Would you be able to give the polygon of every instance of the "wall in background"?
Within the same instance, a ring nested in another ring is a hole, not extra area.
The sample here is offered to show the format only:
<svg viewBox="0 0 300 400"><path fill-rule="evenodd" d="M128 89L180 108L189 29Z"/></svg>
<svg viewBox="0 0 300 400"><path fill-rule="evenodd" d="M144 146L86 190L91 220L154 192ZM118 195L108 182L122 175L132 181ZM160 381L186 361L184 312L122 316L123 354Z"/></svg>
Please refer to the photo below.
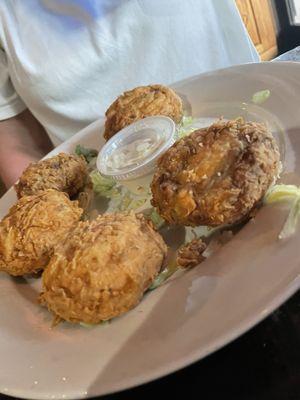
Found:
<svg viewBox="0 0 300 400"><path fill-rule="evenodd" d="M269 60L275 57L278 53L276 35L276 25L271 4L269 0L236 0L237 5L241 14L243 20L251 38L255 45L260 55L262 60Z"/></svg>

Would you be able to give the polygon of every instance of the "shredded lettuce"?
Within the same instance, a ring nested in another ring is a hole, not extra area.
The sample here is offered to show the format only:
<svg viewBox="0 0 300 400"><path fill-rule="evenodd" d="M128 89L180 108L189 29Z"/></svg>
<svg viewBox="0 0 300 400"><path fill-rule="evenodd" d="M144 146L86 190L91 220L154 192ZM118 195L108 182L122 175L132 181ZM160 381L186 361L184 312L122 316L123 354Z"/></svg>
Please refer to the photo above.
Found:
<svg viewBox="0 0 300 400"><path fill-rule="evenodd" d="M257 92L253 94L252 98L252 102L255 104L261 104L265 102L270 96L271 93L270 90L266 89Z"/></svg>
<svg viewBox="0 0 300 400"><path fill-rule="evenodd" d="M292 206L286 221L279 235L279 239L286 239L295 233L298 224L300 212L300 198L293 200Z"/></svg>
<svg viewBox="0 0 300 400"><path fill-rule="evenodd" d="M117 183L114 179L106 177L102 175L96 170L94 170L90 175L93 185L94 192L98 195L108 198L111 198L115 196L119 193L117 189L116 188Z"/></svg>
<svg viewBox="0 0 300 400"><path fill-rule="evenodd" d="M178 140L188 135L193 132L196 128L192 126L194 122L194 118L190 116L183 116L181 123L178 125L176 135Z"/></svg>
<svg viewBox="0 0 300 400"><path fill-rule="evenodd" d="M136 195L129 190L125 187L119 184L115 180L111 178L105 177L95 170L90 174L93 184L93 188L96 195L104 197L110 200L107 212L120 212L124 211L137 210L145 205L149 200L149 196Z"/></svg>
<svg viewBox="0 0 300 400"><path fill-rule="evenodd" d="M89 324L81 322L80 321L79 325L85 328L88 328L89 329L94 327L96 325L94 324Z"/></svg>
<svg viewBox="0 0 300 400"><path fill-rule="evenodd" d="M155 278L153 282L149 288L149 290L153 290L160 286L170 277L177 271L178 271L180 267L178 265L174 259L172 262L170 262L168 266Z"/></svg>
<svg viewBox="0 0 300 400"><path fill-rule="evenodd" d="M82 155L85 159L87 163L89 163L94 160L97 156L98 155L98 151L95 149L86 148L83 146L79 144L78 144L75 149L75 154L80 156Z"/></svg>
<svg viewBox="0 0 300 400"><path fill-rule="evenodd" d="M115 202L115 204L110 205L117 210L115 211L127 211L136 210L140 208L147 202L148 198L143 196L136 195L127 189L123 187L121 189L119 201Z"/></svg>
<svg viewBox="0 0 300 400"><path fill-rule="evenodd" d="M291 206L290 211L283 227L279 235L279 239L286 239L295 233L298 223L300 215L300 187L293 185L289 185L279 184L275 185L269 189L265 196L264 201L265 204L271 204L279 202L290 202Z"/></svg>
<svg viewBox="0 0 300 400"><path fill-rule="evenodd" d="M268 204L274 203L282 201L286 201L294 199L300 196L300 190L297 186L293 185L278 184L271 187L266 194L264 200L265 203Z"/></svg>
<svg viewBox="0 0 300 400"><path fill-rule="evenodd" d="M156 210L157 209L153 208L150 215L150 218L152 222L156 229L160 229L164 224L165 223L164 219L160 217L160 216Z"/></svg>

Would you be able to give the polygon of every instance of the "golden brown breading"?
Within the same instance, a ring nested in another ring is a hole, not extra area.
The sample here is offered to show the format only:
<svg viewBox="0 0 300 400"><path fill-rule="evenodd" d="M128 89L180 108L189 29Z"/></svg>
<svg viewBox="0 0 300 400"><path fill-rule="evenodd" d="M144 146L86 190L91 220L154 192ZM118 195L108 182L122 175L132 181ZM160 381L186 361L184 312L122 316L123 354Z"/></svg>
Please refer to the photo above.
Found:
<svg viewBox="0 0 300 400"><path fill-rule="evenodd" d="M126 214L107 214L99 216L91 222L81 222L73 233L54 254L43 274L43 289L40 299L54 314L62 319L74 322L82 322L96 324L103 320L108 320L125 312L137 305L146 289L150 286L153 280L160 271L167 253L167 248L161 236L154 230L152 226L143 216L132 213Z"/></svg>
<svg viewBox="0 0 300 400"><path fill-rule="evenodd" d="M138 120L142 119L149 116L162 115L167 116L174 120L176 123L180 122L183 114L182 103L180 97L171 89L162 85L156 85L142 86L126 92L117 98L111 105L106 112L106 117L104 137L107 140L123 128Z"/></svg>
<svg viewBox="0 0 300 400"><path fill-rule="evenodd" d="M153 197L152 203L164 219L171 224L188 225L193 226L202 225L215 226L235 223L247 215L250 211L262 198L268 188L278 176L280 165L280 157L277 145L272 135L264 125L250 122L246 123L235 120L227 122L220 121L207 128L199 129L188 136L178 141L160 158L151 186Z"/></svg>
<svg viewBox="0 0 300 400"><path fill-rule="evenodd" d="M206 244L199 238L193 240L180 248L178 251L176 260L178 265L183 268L190 268L194 267L198 265L203 261L205 260L205 257L202 255L206 248Z"/></svg>
<svg viewBox="0 0 300 400"><path fill-rule="evenodd" d="M84 158L80 156L63 153L61 153L53 157L31 164L26 168L15 187L18 198L20 198L25 195L31 195L46 189L56 189L56 190L68 193L71 197L78 194L90 181L87 168L87 164Z"/></svg>
<svg viewBox="0 0 300 400"><path fill-rule="evenodd" d="M48 263L54 247L64 239L69 232L78 222L82 214L83 210L77 206L77 202L70 201L67 194L49 189L34 195L22 197L9 211L8 215L4 217L0 224L0 270L4 271L12 275L17 276L35 272L41 269Z"/></svg>

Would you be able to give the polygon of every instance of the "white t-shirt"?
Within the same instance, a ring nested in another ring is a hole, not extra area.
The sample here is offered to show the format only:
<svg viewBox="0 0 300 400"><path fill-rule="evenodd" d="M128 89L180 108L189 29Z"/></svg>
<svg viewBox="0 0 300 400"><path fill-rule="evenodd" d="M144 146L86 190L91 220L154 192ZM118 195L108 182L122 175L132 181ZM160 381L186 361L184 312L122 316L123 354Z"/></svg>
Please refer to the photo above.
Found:
<svg viewBox="0 0 300 400"><path fill-rule="evenodd" d="M52 135L63 141L104 114L106 109L119 94L138 85L154 83L168 84L205 71L237 64L258 61L258 56L243 25L234 0L0 0L0 119L5 119L18 114L27 107Z"/></svg>

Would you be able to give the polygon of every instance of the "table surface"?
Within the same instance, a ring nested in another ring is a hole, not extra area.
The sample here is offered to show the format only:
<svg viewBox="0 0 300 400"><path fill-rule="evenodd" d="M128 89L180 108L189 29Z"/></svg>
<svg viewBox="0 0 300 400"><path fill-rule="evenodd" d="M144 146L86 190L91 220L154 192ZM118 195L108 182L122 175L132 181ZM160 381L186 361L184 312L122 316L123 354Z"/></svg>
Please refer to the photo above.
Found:
<svg viewBox="0 0 300 400"><path fill-rule="evenodd" d="M138 400L149 397L155 398L168 392L168 397L197 399L201 397L211 400L227 398L231 400L300 400L300 294L299 292L265 320L238 339L217 352L191 366L151 383L119 393L102 397L102 400ZM279 61L300 61L300 46L274 60ZM9 399L9 397L0 395L0 399Z"/></svg>

